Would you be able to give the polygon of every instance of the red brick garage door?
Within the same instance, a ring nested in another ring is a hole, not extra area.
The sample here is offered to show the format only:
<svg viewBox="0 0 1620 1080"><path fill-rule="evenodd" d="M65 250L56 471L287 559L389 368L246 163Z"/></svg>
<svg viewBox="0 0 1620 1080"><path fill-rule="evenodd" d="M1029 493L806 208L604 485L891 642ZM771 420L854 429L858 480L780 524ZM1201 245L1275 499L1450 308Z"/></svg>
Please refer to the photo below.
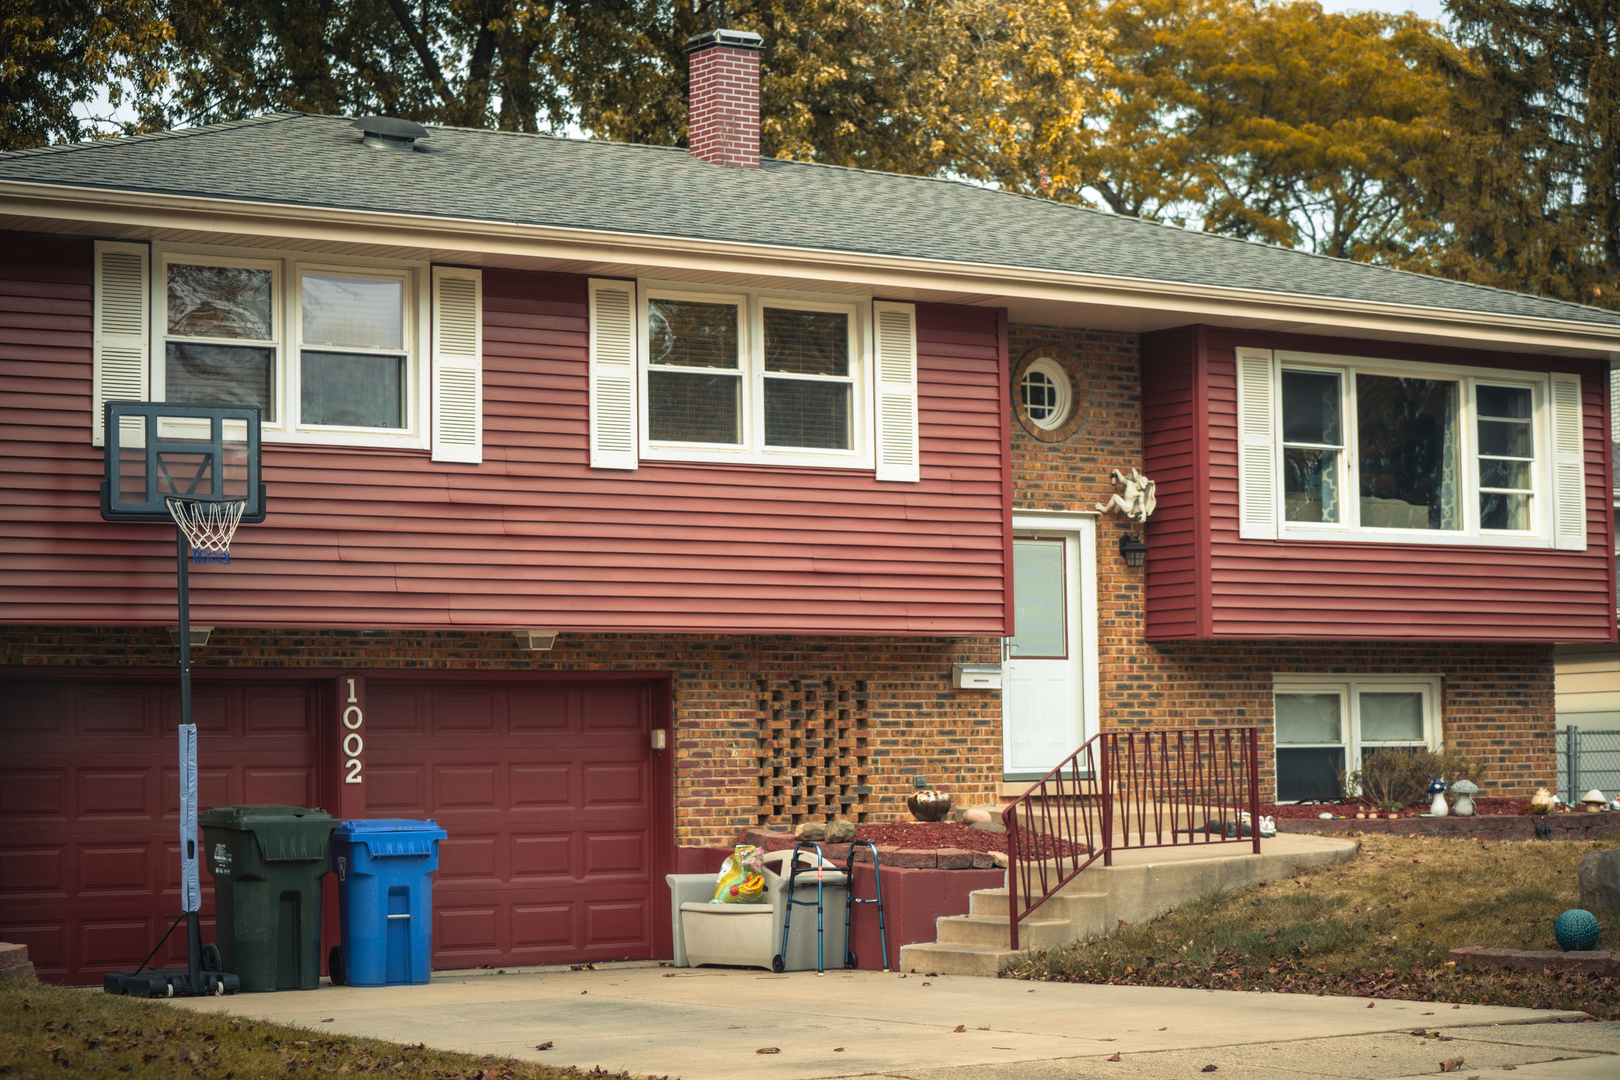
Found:
<svg viewBox="0 0 1620 1080"><path fill-rule="evenodd" d="M568 682L394 679L373 675L366 680L366 804L369 817L433 817L447 832L434 892L434 968L652 957L654 912L653 769L649 740L653 710L652 685L634 681Z"/></svg>
<svg viewBox="0 0 1620 1080"><path fill-rule="evenodd" d="M0 674L0 940L25 943L42 978L72 984L99 983L103 973L139 964L179 912L177 745L174 730L179 721L178 674L138 678L29 678ZM192 713L199 728L199 794L202 807L240 803L317 804L316 733L320 687L300 680L216 681L197 679ZM184 936L178 930L157 963L184 963ZM211 881L204 871L204 940L213 939Z"/></svg>

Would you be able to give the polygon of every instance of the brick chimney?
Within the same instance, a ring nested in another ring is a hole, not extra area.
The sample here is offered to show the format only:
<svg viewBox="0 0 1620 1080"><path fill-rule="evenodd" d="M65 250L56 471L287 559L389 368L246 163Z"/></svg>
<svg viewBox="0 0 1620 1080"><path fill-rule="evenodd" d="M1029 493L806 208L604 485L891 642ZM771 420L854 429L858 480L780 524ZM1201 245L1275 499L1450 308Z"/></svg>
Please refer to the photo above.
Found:
<svg viewBox="0 0 1620 1080"><path fill-rule="evenodd" d="M751 32L718 29L690 38L685 46L689 59L689 153L711 164L750 168L759 167L760 99L759 56L763 38Z"/></svg>

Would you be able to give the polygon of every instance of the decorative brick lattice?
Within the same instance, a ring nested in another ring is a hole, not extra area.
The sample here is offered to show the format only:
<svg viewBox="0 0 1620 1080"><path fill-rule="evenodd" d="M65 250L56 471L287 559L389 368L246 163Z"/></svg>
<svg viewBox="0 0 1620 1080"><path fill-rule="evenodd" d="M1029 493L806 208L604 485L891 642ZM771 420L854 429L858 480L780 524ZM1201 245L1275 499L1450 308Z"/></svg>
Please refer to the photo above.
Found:
<svg viewBox="0 0 1620 1080"><path fill-rule="evenodd" d="M868 695L865 682L837 683L831 681L762 679L758 683L760 700L758 736L759 774L759 824L795 825L805 822L823 822L838 818L860 822L868 821L868 801L873 787L868 783L870 768Z"/></svg>

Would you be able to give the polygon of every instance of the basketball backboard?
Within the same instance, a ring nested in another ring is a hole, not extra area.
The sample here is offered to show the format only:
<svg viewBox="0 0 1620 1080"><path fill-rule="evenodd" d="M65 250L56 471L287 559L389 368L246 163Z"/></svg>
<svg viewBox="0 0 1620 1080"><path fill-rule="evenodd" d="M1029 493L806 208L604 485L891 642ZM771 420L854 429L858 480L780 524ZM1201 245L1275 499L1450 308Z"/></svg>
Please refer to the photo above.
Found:
<svg viewBox="0 0 1620 1080"><path fill-rule="evenodd" d="M101 516L112 521L174 522L165 500L178 499L193 502L245 502L241 522L262 522L265 516L264 490L260 473L260 410L256 407L187 405L113 400L105 405L105 472L101 487Z"/></svg>

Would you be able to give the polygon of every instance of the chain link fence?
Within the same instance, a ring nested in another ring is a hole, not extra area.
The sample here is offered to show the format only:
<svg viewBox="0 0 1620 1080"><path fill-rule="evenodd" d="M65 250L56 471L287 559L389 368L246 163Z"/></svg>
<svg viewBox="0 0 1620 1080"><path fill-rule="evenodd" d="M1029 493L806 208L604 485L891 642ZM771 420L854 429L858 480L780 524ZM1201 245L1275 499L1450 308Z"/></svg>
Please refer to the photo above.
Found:
<svg viewBox="0 0 1620 1080"><path fill-rule="evenodd" d="M1620 797L1620 729L1596 730L1569 725L1557 730L1558 785L1559 793L1566 803L1576 803L1588 791L1595 788L1610 798Z"/></svg>

